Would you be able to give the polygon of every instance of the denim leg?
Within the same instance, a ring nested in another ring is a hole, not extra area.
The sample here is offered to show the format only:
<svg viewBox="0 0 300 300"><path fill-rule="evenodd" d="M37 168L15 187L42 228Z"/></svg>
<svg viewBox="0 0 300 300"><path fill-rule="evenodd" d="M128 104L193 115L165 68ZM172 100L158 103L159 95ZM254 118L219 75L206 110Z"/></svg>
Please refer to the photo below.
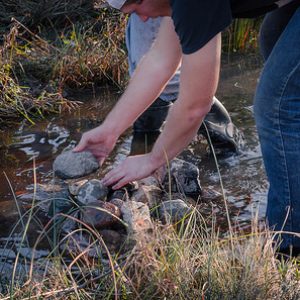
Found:
<svg viewBox="0 0 300 300"><path fill-rule="evenodd" d="M267 14L264 19L260 30L259 37L260 51L265 61L266 61L271 52L280 36L293 15L297 9L300 3L293 2Z"/></svg>
<svg viewBox="0 0 300 300"><path fill-rule="evenodd" d="M256 93L254 106L254 110L257 128L260 140L266 171L270 184L267 209L267 220L270 226L276 230L281 230L300 233L300 8L298 8L278 40L268 58L263 69ZM282 236L281 249L287 248L292 245L295 247L300 247L300 238L286 234Z"/></svg>

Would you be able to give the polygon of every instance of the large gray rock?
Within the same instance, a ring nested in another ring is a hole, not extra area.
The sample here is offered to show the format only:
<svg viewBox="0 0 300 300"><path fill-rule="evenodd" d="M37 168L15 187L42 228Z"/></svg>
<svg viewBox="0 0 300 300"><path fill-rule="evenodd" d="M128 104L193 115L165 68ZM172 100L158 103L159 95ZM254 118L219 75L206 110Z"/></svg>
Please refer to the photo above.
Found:
<svg viewBox="0 0 300 300"><path fill-rule="evenodd" d="M94 179L92 179L81 186L78 192L77 199L80 203L85 205L91 203L95 202L99 200L105 201L108 193L108 188L105 186L103 184L100 180Z"/></svg>
<svg viewBox="0 0 300 300"><path fill-rule="evenodd" d="M176 158L171 162L169 171L171 175L171 193L180 193L185 195L196 199L201 196L202 191L199 178L199 171L198 167L191 163L177 158ZM164 184L168 190L169 184L169 176L168 171L164 180Z"/></svg>
<svg viewBox="0 0 300 300"><path fill-rule="evenodd" d="M58 155L53 164L53 168L55 175L63 179L69 179L82 177L91 174L99 168L99 164L95 157L89 152L81 152L77 153L70 151L68 151Z"/></svg>
<svg viewBox="0 0 300 300"><path fill-rule="evenodd" d="M160 205L159 210L159 214L160 218L163 223L176 223L182 221L192 212L192 208L187 205L183 200L179 199L174 199L176 200L171 200L165 201Z"/></svg>

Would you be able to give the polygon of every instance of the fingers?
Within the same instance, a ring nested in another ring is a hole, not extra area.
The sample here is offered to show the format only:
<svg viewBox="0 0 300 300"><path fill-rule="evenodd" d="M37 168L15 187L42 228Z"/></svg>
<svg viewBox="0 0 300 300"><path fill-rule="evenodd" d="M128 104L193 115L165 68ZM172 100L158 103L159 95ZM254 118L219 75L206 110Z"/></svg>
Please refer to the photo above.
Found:
<svg viewBox="0 0 300 300"><path fill-rule="evenodd" d="M106 158L107 157L100 157L99 159L98 157L99 166L101 167L103 164Z"/></svg>
<svg viewBox="0 0 300 300"><path fill-rule="evenodd" d="M83 138L82 137L79 143L72 151L75 152L80 152L84 150L85 150L85 149L87 145L87 140Z"/></svg>
<svg viewBox="0 0 300 300"><path fill-rule="evenodd" d="M112 189L116 190L121 188L130 182L132 180L128 180L130 179L124 177L124 178L119 181L118 183L112 186Z"/></svg>
<svg viewBox="0 0 300 300"><path fill-rule="evenodd" d="M132 176L131 176L125 172L122 171L122 168L118 167L117 167L106 174L102 181L103 184L107 186L112 186L112 189L118 189L122 187L128 183L132 180L133 180Z"/></svg>
<svg viewBox="0 0 300 300"><path fill-rule="evenodd" d="M107 186L111 186L112 185L118 181L124 178L125 175L121 175L121 172L118 172L118 166L117 168L112 170L106 174L104 178L102 179L102 183Z"/></svg>

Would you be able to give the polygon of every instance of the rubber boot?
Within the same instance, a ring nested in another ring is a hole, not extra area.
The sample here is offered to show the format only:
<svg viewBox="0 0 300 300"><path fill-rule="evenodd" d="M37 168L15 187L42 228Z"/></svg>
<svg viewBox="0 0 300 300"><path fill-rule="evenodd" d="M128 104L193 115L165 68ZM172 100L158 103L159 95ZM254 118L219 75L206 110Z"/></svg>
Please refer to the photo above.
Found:
<svg viewBox="0 0 300 300"><path fill-rule="evenodd" d="M144 154L150 152L153 146L161 131L161 128L163 125L167 116L169 109L172 105L172 101L168 102L162 100L158 97L153 104L139 117L133 125L133 137L131 147L130 155Z"/></svg>
<svg viewBox="0 0 300 300"><path fill-rule="evenodd" d="M201 134L209 141L208 134L212 145L215 149L222 150L221 153L225 151L236 152L240 151L244 144L244 139L242 134L235 125L234 125L228 112L221 102L216 98L214 98L214 102L210 111L206 116L197 134Z"/></svg>

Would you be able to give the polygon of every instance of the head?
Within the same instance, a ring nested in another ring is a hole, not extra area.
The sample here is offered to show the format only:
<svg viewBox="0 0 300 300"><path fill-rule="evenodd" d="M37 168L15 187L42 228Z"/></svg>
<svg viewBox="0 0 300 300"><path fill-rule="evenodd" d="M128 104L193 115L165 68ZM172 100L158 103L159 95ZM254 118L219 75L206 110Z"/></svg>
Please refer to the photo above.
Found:
<svg viewBox="0 0 300 300"><path fill-rule="evenodd" d="M171 14L170 0L107 0L108 3L113 7L120 10L125 13L135 13L140 16L142 20L146 21L149 17L153 18L161 16L170 16Z"/></svg>

